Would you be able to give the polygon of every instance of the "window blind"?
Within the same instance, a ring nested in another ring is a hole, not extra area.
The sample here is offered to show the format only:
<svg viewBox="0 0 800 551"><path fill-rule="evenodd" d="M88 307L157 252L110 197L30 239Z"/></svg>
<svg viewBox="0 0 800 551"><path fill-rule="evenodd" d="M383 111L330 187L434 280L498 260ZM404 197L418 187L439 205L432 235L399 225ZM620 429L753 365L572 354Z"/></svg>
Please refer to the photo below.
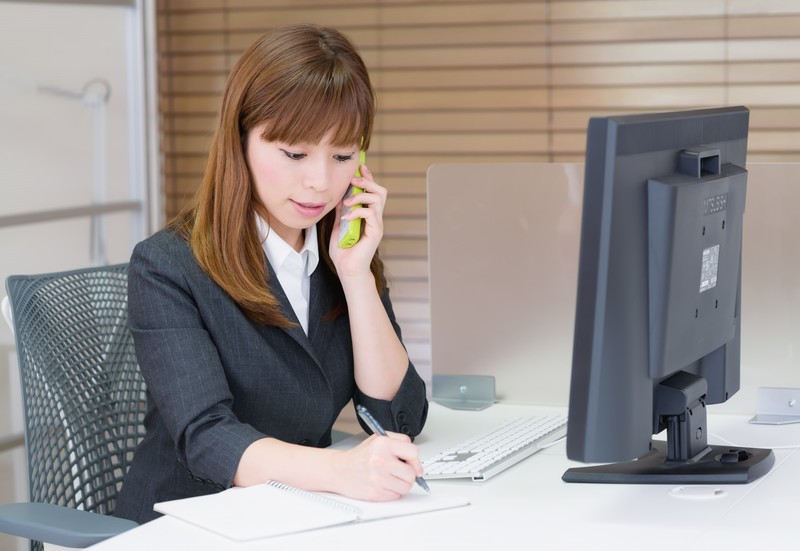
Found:
<svg viewBox="0 0 800 551"><path fill-rule="evenodd" d="M174 215L197 188L203 171L210 134L227 72L245 47L268 28L289 23L312 22L338 27L357 44L369 68L378 94L378 116L368 162L379 182L390 190L382 252L388 267L395 307L411 357L423 371L430 368L425 185L427 167L439 162L561 162L582 160L586 125L590 116L742 104L751 108L750 161L800 161L800 4L793 0L610 0L440 1L392 0L158 0L159 85L166 217Z"/></svg>

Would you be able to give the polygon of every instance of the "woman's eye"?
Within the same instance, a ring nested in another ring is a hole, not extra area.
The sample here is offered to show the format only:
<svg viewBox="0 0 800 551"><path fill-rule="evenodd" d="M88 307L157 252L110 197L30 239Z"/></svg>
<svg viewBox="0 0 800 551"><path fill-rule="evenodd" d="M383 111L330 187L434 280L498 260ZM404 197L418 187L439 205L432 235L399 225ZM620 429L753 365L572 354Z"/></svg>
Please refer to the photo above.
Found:
<svg viewBox="0 0 800 551"><path fill-rule="evenodd" d="M285 150L281 150L289 159L294 160L300 160L306 157L306 154L300 153L295 153Z"/></svg>
<svg viewBox="0 0 800 551"><path fill-rule="evenodd" d="M334 158L337 162L346 162L352 160L354 157L353 153L349 155L335 155Z"/></svg>

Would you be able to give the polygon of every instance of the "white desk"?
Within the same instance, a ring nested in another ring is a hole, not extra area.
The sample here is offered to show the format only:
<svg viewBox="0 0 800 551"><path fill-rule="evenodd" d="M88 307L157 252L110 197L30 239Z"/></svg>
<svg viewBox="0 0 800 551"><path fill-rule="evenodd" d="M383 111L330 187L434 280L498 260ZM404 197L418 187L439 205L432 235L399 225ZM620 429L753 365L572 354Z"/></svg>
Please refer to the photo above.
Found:
<svg viewBox="0 0 800 551"><path fill-rule="evenodd" d="M466 495L472 503L468 507L388 520L331 528L240 545L177 520L163 517L93 547L95 551L110 550L175 549L248 551L258 549L343 549L361 546L383 550L436 549L531 549L538 543L550 549L671 549L685 545L737 544L741 548L768 548L793 541L797 533L797 513L800 509L800 492L796 482L800 473L800 455L795 448L777 449L800 444L800 425L774 426L750 425L746 416L713 415L713 406L709 417L710 443L735 443L743 446L775 448L776 464L768 475L749 485L720 486L724 495L710 499L674 498L669 485L588 485L563 483L560 478L565 469L579 464L566 460L564 443L548 448L486 482L429 480L432 492ZM454 411L432 403L424 434L417 439L423 458L479 433L502 420L532 411L549 411L545 408L497 404L481 412Z"/></svg>

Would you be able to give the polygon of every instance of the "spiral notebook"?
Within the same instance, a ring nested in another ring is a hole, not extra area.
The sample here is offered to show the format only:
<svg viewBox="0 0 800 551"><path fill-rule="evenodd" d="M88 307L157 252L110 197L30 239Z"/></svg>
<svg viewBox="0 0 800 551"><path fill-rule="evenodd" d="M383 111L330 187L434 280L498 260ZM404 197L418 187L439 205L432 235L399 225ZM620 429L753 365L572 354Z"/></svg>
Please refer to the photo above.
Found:
<svg viewBox="0 0 800 551"><path fill-rule="evenodd" d="M216 494L157 503L154 507L155 511L180 519L236 541L248 541L340 525L416 514L464 506L470 503L463 497L428 495L416 489L398 500L386 502L368 502L348 498L335 494L305 491L277 482L268 483L243 488L235 487Z"/></svg>

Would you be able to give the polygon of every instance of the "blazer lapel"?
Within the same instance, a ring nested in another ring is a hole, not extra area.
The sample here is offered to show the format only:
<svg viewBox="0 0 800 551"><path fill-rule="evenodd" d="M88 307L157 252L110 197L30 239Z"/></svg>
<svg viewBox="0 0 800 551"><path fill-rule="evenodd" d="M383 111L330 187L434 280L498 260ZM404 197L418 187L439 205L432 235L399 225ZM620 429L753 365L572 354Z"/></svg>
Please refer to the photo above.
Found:
<svg viewBox="0 0 800 551"><path fill-rule="evenodd" d="M309 338L315 350L320 354L324 354L334 329L334 324L323 320L329 312L331 312L341 294L341 289L338 283L338 278L321 261L311 277L309 316Z"/></svg>
<svg viewBox="0 0 800 551"><path fill-rule="evenodd" d="M310 355L317 365L321 367L321 364L310 339L305 333L272 267L264 258L268 268L269 278L269 284L276 298L279 300L282 312L287 318L296 324L291 327L282 329L290 336ZM313 301L314 294L312 282L312 287L311 296Z"/></svg>

